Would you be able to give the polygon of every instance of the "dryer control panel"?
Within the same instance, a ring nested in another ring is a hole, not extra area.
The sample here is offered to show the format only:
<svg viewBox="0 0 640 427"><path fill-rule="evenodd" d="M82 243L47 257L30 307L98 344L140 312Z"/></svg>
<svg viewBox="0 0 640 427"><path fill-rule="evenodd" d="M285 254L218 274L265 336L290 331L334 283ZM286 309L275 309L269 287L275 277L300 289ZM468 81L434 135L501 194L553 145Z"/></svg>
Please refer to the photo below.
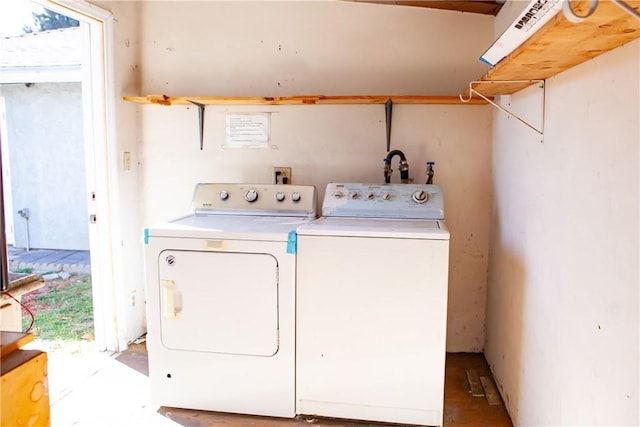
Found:
<svg viewBox="0 0 640 427"><path fill-rule="evenodd" d="M272 216L293 216L316 217L316 190L314 186L296 185L254 184L210 183L198 183L195 188L192 203L192 209L198 213L206 213Z"/></svg>
<svg viewBox="0 0 640 427"><path fill-rule="evenodd" d="M322 216L385 218L438 219L444 219L444 204L442 191L438 185L416 184L377 184L355 183L329 183L326 188L322 209Z"/></svg>

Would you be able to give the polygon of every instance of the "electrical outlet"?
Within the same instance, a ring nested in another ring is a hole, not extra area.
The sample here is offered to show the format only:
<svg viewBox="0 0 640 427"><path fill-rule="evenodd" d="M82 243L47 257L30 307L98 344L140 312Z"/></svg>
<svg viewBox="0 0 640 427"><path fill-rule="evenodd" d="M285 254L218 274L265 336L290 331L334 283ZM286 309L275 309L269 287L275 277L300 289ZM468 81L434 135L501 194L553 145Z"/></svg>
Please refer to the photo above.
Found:
<svg viewBox="0 0 640 427"><path fill-rule="evenodd" d="M292 182L291 167L273 167L272 174L273 184L291 184Z"/></svg>
<svg viewBox="0 0 640 427"><path fill-rule="evenodd" d="M127 171L131 170L131 153L129 152L124 152L124 156L123 160L124 166L124 170Z"/></svg>

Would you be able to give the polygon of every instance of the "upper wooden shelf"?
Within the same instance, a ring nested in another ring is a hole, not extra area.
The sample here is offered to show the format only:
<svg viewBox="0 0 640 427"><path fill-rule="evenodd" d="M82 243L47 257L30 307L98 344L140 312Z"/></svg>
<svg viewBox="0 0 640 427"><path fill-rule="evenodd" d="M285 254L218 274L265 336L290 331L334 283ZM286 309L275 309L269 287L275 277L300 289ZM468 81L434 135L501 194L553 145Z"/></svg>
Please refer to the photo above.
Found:
<svg viewBox="0 0 640 427"><path fill-rule="evenodd" d="M193 105L190 101L206 105L283 105L352 104L384 104L390 99L395 104L444 104L463 105L458 96L397 96L393 95L367 96L335 96L311 95L284 97L215 97L196 96L190 97L186 96L174 97L163 95L149 95L138 97L126 96L122 98L126 101L147 104L174 105ZM469 103L478 105L487 103L483 100L476 98Z"/></svg>
<svg viewBox="0 0 640 427"><path fill-rule="evenodd" d="M506 83L496 83L500 81L521 80L543 80L640 37L640 21L608 0L600 0L594 14L579 23L569 22L561 11L529 39L484 75L480 80L489 82L474 84L473 88L484 95L489 96L512 94L531 85L536 82ZM583 16L588 9L589 1L574 1L572 5L576 14ZM640 0L624 0L635 9L640 11ZM468 96L468 88L463 92Z"/></svg>

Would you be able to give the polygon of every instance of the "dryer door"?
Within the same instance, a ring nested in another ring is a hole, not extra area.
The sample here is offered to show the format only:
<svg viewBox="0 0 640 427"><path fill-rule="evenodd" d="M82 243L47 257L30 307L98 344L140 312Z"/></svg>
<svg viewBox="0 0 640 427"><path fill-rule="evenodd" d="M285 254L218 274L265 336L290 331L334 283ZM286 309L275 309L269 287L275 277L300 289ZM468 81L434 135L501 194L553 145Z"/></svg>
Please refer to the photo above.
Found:
<svg viewBox="0 0 640 427"><path fill-rule="evenodd" d="M159 284L161 316L161 338L163 345L169 349L264 356L274 355L278 349L278 269L277 260L269 254L166 250L159 253Z"/></svg>

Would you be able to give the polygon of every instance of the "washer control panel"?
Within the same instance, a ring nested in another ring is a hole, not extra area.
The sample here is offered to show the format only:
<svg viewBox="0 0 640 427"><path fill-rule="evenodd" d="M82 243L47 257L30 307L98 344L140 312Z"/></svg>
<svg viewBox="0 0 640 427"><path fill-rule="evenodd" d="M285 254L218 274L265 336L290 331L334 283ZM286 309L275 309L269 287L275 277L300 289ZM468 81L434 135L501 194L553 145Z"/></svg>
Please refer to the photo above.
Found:
<svg viewBox="0 0 640 427"><path fill-rule="evenodd" d="M326 188L322 209L322 216L367 217L391 218L436 219L444 219L444 205L442 191L438 185L416 184L377 184L355 183L329 183Z"/></svg>
<svg viewBox="0 0 640 427"><path fill-rule="evenodd" d="M250 215L275 215L316 217L316 190L314 186L292 185L260 184L200 183L196 185L192 201L192 210L201 213L224 213Z"/></svg>

